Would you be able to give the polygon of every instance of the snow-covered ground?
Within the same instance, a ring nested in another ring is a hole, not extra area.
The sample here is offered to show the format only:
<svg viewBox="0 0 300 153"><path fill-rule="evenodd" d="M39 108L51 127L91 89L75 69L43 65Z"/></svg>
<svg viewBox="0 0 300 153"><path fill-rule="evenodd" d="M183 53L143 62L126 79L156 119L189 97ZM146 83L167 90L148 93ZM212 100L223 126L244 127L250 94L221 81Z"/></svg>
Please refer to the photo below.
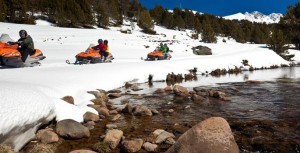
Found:
<svg viewBox="0 0 300 153"><path fill-rule="evenodd" d="M222 42L223 38L219 38L218 44L207 44L189 38L191 31L178 31L170 30L160 27L154 27L159 35L149 35L139 32L140 28L136 27L132 34L125 34L120 32L120 29L131 29L131 26L113 27L108 30L100 29L85 29L63 28L55 27L44 21L38 21L36 25L24 25L18 24L0 23L0 31L10 35L12 39L18 40L18 30L25 29L31 35L35 43L35 48L41 49L47 58L41 62L43 66L30 68L6 69L0 69L0 131L0 135L8 131L10 126L17 125L22 125L24 121L35 122L35 117L49 114L49 110L55 110L56 119L61 120L71 118L79 122L83 121L82 116L86 111L91 111L96 113L96 111L86 106L94 97L86 92L88 91L98 89L108 90L123 86L125 82L135 80L138 82L146 82L149 74L153 75L155 80L160 80L165 79L166 75L171 72L178 73L187 73L189 69L197 67L200 72L209 72L217 68L231 68L234 66L241 66L242 59L247 59L253 67L270 67L271 65L290 64L284 60L271 50L267 49L264 44L240 44L231 39L226 38L226 43ZM111 52L115 58L112 63L95 64L85 65L69 65L64 62L67 60L74 61L77 53L86 49L90 43L96 44L99 38L108 40ZM154 50L159 43L158 41L164 41L169 40L173 42L168 42L169 48L173 51L171 60L161 61L143 61L140 57L146 57L147 53ZM213 55L207 56L198 56L193 54L191 48L199 45L209 46L212 49ZM63 102L59 99L67 95L74 96L76 106ZM299 51L290 50L291 53L296 54L295 60L300 63L300 56ZM9 121L4 117L10 115ZM150 46L148 49L144 46Z"/></svg>

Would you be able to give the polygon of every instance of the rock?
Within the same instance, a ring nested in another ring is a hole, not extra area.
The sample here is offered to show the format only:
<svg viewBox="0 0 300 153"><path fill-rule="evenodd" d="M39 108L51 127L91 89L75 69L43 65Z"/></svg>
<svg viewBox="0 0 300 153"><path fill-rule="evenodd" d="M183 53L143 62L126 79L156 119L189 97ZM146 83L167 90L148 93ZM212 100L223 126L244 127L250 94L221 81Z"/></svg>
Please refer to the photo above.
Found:
<svg viewBox="0 0 300 153"><path fill-rule="evenodd" d="M123 145L123 149L127 152L132 152L130 153L137 152L141 149L141 148L143 144L144 140L143 142L143 139L134 139L132 140L126 140L122 143Z"/></svg>
<svg viewBox="0 0 300 153"><path fill-rule="evenodd" d="M71 104L74 104L74 98L71 96L66 96L61 99Z"/></svg>
<svg viewBox="0 0 300 153"><path fill-rule="evenodd" d="M106 127L108 129L117 129L119 127L115 124L107 124Z"/></svg>
<svg viewBox="0 0 300 153"><path fill-rule="evenodd" d="M252 80L247 80L246 82L250 84L262 84L263 82L262 81Z"/></svg>
<svg viewBox="0 0 300 153"><path fill-rule="evenodd" d="M36 135L37 139L41 141L43 143L51 143L58 142L59 140L59 139L58 135L54 132L53 133L53 129L49 128L50 129L43 129L38 131Z"/></svg>
<svg viewBox="0 0 300 153"><path fill-rule="evenodd" d="M171 86L168 86L163 89L168 92L169 92L173 90Z"/></svg>
<svg viewBox="0 0 300 153"><path fill-rule="evenodd" d="M166 141L168 138L175 138L174 134L170 133L166 131L162 131L157 137L155 141L156 144L159 144Z"/></svg>
<svg viewBox="0 0 300 153"><path fill-rule="evenodd" d="M152 116L152 113L150 109L145 106L141 105L137 105L133 110L133 114L137 116Z"/></svg>
<svg viewBox="0 0 300 153"><path fill-rule="evenodd" d="M156 115L160 113L155 109L150 109L153 115Z"/></svg>
<svg viewBox="0 0 300 153"><path fill-rule="evenodd" d="M199 123L190 129L182 135L179 138L174 145L170 148L168 150L166 153L187 153L185 152L192 153L197 153L201 152L210 153L239 153L239 149L234 139L233 134L231 130L229 125L226 120L220 117L214 117L207 119Z"/></svg>
<svg viewBox="0 0 300 153"><path fill-rule="evenodd" d="M95 126L97 124L93 121L89 121L84 124L87 126Z"/></svg>
<svg viewBox="0 0 300 153"><path fill-rule="evenodd" d="M157 151L157 147L159 147L155 144L153 144L149 142L145 142L143 145L143 147L146 151L151 152L156 152Z"/></svg>
<svg viewBox="0 0 300 153"><path fill-rule="evenodd" d="M141 88L136 85L134 85L131 90L134 91L139 91L144 89L142 88Z"/></svg>
<svg viewBox="0 0 300 153"><path fill-rule="evenodd" d="M175 144L175 142L174 138L170 137L166 139L165 142L166 144L170 144L171 145Z"/></svg>
<svg viewBox="0 0 300 153"><path fill-rule="evenodd" d="M169 113L173 113L174 111L174 109L169 109L168 111Z"/></svg>
<svg viewBox="0 0 300 153"><path fill-rule="evenodd" d="M209 47L198 45L200 46L194 47L192 49L194 54L197 55L212 55L212 52L210 48Z"/></svg>
<svg viewBox="0 0 300 153"><path fill-rule="evenodd" d="M106 102L101 98L96 98L98 99L93 99L91 100L94 104L95 105L103 107L107 107L106 104ZM91 105L88 106L93 107Z"/></svg>
<svg viewBox="0 0 300 153"><path fill-rule="evenodd" d="M9 146L5 144L0 144L0 152L3 153L14 153L13 149Z"/></svg>
<svg viewBox="0 0 300 153"><path fill-rule="evenodd" d="M129 99L122 99L121 102L121 104L128 104L129 103Z"/></svg>
<svg viewBox="0 0 300 153"><path fill-rule="evenodd" d="M188 89L179 85L175 84L177 85L174 85L173 90L176 95L185 97L190 95Z"/></svg>
<svg viewBox="0 0 300 153"><path fill-rule="evenodd" d="M40 143L36 143L32 146L31 147L29 152L32 153L55 153L56 148L55 145L56 144L50 144Z"/></svg>
<svg viewBox="0 0 300 153"><path fill-rule="evenodd" d="M165 90L161 88L160 88L155 91L153 92L157 94L161 94L165 93Z"/></svg>
<svg viewBox="0 0 300 153"><path fill-rule="evenodd" d="M108 114L114 115L118 114L118 111L116 110L112 110L108 112L110 113Z"/></svg>
<svg viewBox="0 0 300 153"><path fill-rule="evenodd" d="M199 87L195 87L192 89L196 92L206 92L206 89Z"/></svg>
<svg viewBox="0 0 300 153"><path fill-rule="evenodd" d="M118 114L114 116L113 117L111 120L114 121L118 120L121 116L122 115Z"/></svg>
<svg viewBox="0 0 300 153"><path fill-rule="evenodd" d="M98 153L90 150L89 150L75 150L68 153Z"/></svg>
<svg viewBox="0 0 300 153"><path fill-rule="evenodd" d="M153 134L156 138L158 136L165 130L162 129L158 129L154 131Z"/></svg>
<svg viewBox="0 0 300 153"><path fill-rule="evenodd" d="M109 111L106 107L102 107L98 105L88 105L91 107L95 109L99 114L99 115L103 115L107 117L107 116L111 115L109 113Z"/></svg>
<svg viewBox="0 0 300 153"><path fill-rule="evenodd" d="M133 107L131 103L128 103L124 108L122 111L122 113L132 113L133 109Z"/></svg>
<svg viewBox="0 0 300 153"><path fill-rule="evenodd" d="M103 102L108 102L108 99L107 92L103 90L97 89L99 91L89 91L87 92L94 95L96 99L101 100L105 101Z"/></svg>
<svg viewBox="0 0 300 153"><path fill-rule="evenodd" d="M127 83L126 81L125 86L126 89L132 87L134 85L128 82Z"/></svg>
<svg viewBox="0 0 300 153"><path fill-rule="evenodd" d="M194 93L191 97L191 101L192 100L195 102L202 102L206 99L205 98L199 95L195 94Z"/></svg>
<svg viewBox="0 0 300 153"><path fill-rule="evenodd" d="M83 115L84 121L85 122L94 121L95 122L99 121L99 115L97 115L91 112L87 112Z"/></svg>
<svg viewBox="0 0 300 153"><path fill-rule="evenodd" d="M114 90L109 90L108 93L122 93L122 91L117 89L112 89Z"/></svg>
<svg viewBox="0 0 300 153"><path fill-rule="evenodd" d="M108 143L111 149L115 149L118 145L123 135L123 131L115 129L109 129L106 134L104 139L104 143Z"/></svg>
<svg viewBox="0 0 300 153"><path fill-rule="evenodd" d="M112 98L112 99L121 97L123 95L120 93L111 93L107 96L110 98Z"/></svg>
<svg viewBox="0 0 300 153"><path fill-rule="evenodd" d="M78 139L91 136L90 135L90 132L88 128L75 121L70 119L66 119L66 120L59 121L56 126L56 133L60 136L67 139Z"/></svg>

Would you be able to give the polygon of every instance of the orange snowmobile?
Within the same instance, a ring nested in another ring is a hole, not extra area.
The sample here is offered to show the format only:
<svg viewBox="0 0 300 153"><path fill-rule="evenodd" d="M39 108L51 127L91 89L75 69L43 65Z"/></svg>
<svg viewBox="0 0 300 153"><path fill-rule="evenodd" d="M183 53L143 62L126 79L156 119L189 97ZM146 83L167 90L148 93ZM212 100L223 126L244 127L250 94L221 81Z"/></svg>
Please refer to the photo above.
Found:
<svg viewBox="0 0 300 153"><path fill-rule="evenodd" d="M0 43L0 64L1 66L16 67L14 68L21 67L29 67L38 66L40 65L39 61L44 59L46 58L43 54L41 50L37 49L33 50L36 52L32 55L28 56L28 57L24 63L21 58L21 53L17 50L18 48L18 44L11 45L7 43L1 42Z"/></svg>
<svg viewBox="0 0 300 153"><path fill-rule="evenodd" d="M105 61L99 53L99 50L96 50L91 43L90 47L85 51L85 52L81 52L79 53L75 56L76 60L74 63L70 63L70 61L68 60L66 60L66 63L71 64L80 64L78 65L85 64L90 64L101 63L105 63L112 62L112 61L114 58L110 52L109 53Z"/></svg>
<svg viewBox="0 0 300 153"><path fill-rule="evenodd" d="M145 60L149 61L164 60L169 60L171 57L170 53L169 55L168 53L166 57L165 54L160 50L155 50L147 54L147 59Z"/></svg>

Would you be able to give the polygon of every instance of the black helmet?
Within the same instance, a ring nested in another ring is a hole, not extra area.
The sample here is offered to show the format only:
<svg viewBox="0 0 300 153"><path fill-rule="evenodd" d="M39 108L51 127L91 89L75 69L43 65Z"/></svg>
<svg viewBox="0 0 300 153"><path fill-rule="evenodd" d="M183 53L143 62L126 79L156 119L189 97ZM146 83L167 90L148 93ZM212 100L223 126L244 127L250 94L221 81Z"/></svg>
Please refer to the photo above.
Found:
<svg viewBox="0 0 300 153"><path fill-rule="evenodd" d="M20 38L24 33L26 38L27 35L27 32L24 30L20 30L19 33Z"/></svg>
<svg viewBox="0 0 300 153"><path fill-rule="evenodd" d="M108 40L104 40L104 44L108 44Z"/></svg>
<svg viewBox="0 0 300 153"><path fill-rule="evenodd" d="M99 43L104 41L102 39L98 39L98 43Z"/></svg>

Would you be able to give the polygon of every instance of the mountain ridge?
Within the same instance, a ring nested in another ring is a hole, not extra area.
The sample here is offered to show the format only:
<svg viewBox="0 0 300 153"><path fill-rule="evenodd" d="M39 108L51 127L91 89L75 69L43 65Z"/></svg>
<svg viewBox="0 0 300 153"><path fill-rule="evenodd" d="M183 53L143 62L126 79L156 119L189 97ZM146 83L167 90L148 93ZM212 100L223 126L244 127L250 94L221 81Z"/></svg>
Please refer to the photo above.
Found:
<svg viewBox="0 0 300 153"><path fill-rule="evenodd" d="M266 15L260 12L256 11L250 13L249 12L241 13L240 12L232 15L224 16L223 17L224 19L233 20L247 20L251 22L264 23L270 24L277 23L279 22L281 17L283 17L284 16L280 13L272 13L268 15Z"/></svg>

